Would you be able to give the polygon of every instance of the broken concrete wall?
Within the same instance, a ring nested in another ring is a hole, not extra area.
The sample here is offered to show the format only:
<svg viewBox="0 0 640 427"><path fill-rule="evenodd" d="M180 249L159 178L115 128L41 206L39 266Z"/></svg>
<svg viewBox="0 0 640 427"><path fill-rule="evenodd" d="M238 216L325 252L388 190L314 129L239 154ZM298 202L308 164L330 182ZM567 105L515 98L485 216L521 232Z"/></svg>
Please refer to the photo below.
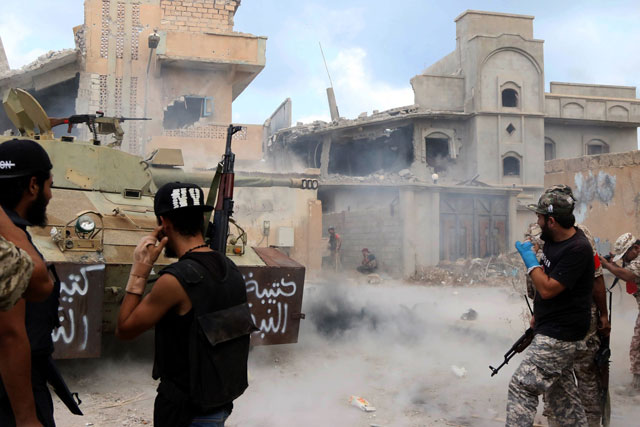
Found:
<svg viewBox="0 0 640 427"><path fill-rule="evenodd" d="M327 227L333 226L342 238L342 261L344 269L354 269L360 264L362 256L361 252L362 248L367 247L377 256L380 270L401 277L404 273L402 259L403 223L398 188L392 187L357 186L344 187L339 186L322 186L318 193L318 198L323 201L323 236L328 237Z"/></svg>
<svg viewBox="0 0 640 427"><path fill-rule="evenodd" d="M379 208L366 211L363 210L328 214L323 214L323 235L328 238L327 227L333 225L342 239L342 270L354 270L361 264L362 258L361 250L366 247L375 254L378 261L379 271L398 277L403 275L402 248L403 236L402 223L398 214L392 216L388 208Z"/></svg>
<svg viewBox="0 0 640 427"><path fill-rule="evenodd" d="M459 181L472 178L474 172L477 168L474 157L469 155L470 151L466 144L469 139L468 121L448 120L438 120L420 119L414 121L414 134L413 138L414 148L414 161L411 167L412 174L422 181L431 182L431 175L436 171L442 180ZM434 158L430 142L438 140L446 141L447 153L442 153Z"/></svg>
<svg viewBox="0 0 640 427"><path fill-rule="evenodd" d="M632 232L637 238L640 234L640 151L581 157L572 159L559 159L545 162L545 186L556 184L565 184L572 187L577 201L574 212L577 221L587 226L595 236L601 239L600 252L607 253L611 250L617 237L626 232Z"/></svg>

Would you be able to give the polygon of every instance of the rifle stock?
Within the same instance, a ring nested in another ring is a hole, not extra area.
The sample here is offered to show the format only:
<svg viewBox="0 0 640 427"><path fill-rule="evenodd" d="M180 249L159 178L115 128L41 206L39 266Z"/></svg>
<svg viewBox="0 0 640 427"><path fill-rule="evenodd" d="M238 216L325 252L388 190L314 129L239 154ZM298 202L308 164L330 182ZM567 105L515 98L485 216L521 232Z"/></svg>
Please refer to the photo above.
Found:
<svg viewBox="0 0 640 427"><path fill-rule="evenodd" d="M47 364L46 372L47 382L53 387L54 391L71 413L82 416L83 414L79 407L82 402L79 398L77 393L72 393L69 389L56 366L55 365L51 357L49 357Z"/></svg>

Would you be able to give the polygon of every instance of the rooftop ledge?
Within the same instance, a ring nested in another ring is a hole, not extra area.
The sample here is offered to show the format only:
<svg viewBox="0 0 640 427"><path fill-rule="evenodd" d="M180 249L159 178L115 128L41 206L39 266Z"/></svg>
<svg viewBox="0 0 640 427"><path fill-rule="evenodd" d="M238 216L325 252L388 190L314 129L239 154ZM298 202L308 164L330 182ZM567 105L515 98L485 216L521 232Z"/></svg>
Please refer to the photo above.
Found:
<svg viewBox="0 0 640 427"><path fill-rule="evenodd" d="M202 33L163 31L161 35L161 41L156 51L159 61L189 66L199 63L206 68L217 68L229 65L243 65L247 68L257 67L256 74L265 66L265 57L266 37L242 33L232 33L212 32ZM182 61L186 64L178 64Z"/></svg>

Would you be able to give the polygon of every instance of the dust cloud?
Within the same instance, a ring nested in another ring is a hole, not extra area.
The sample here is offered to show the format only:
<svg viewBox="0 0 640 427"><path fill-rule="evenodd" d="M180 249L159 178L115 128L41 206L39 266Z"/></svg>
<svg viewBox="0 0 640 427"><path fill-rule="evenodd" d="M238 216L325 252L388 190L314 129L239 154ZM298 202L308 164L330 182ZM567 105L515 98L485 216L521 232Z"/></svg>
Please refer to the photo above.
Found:
<svg viewBox="0 0 640 427"><path fill-rule="evenodd" d="M227 422L229 426L504 426L508 380L522 359L520 353L494 377L490 377L489 365L496 366L502 362L503 355L526 328L526 306L521 295L514 287L424 286L387 280L377 286L361 283L356 279L337 276L305 283L303 309L307 319L302 320L298 344L254 347L250 355L249 388L235 403L234 411ZM85 417L70 416L56 398L56 416L61 426L85 426L88 421L97 427L151 424L156 383L151 378L153 339L148 335L130 344L107 339L103 359L63 362L62 368L72 390L81 392ZM615 391L630 381L628 349L637 310L634 298L616 291L614 298L611 381L612 426L631 426L640 415L639 398L623 396ZM351 394L365 398L377 411L368 413L348 404ZM475 320L460 319L470 308L478 312ZM540 406L536 422L546 425Z"/></svg>

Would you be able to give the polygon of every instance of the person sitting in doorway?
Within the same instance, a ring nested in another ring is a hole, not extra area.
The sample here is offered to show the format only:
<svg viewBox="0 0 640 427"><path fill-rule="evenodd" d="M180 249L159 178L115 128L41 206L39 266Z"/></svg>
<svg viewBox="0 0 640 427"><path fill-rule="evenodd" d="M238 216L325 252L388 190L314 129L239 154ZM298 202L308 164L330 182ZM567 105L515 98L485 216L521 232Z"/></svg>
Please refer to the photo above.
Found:
<svg viewBox="0 0 640 427"><path fill-rule="evenodd" d="M377 269L378 265L377 260L374 254L369 251L368 248L363 248L362 251L363 259L360 266L357 267L357 269L360 273L367 274L373 273Z"/></svg>

